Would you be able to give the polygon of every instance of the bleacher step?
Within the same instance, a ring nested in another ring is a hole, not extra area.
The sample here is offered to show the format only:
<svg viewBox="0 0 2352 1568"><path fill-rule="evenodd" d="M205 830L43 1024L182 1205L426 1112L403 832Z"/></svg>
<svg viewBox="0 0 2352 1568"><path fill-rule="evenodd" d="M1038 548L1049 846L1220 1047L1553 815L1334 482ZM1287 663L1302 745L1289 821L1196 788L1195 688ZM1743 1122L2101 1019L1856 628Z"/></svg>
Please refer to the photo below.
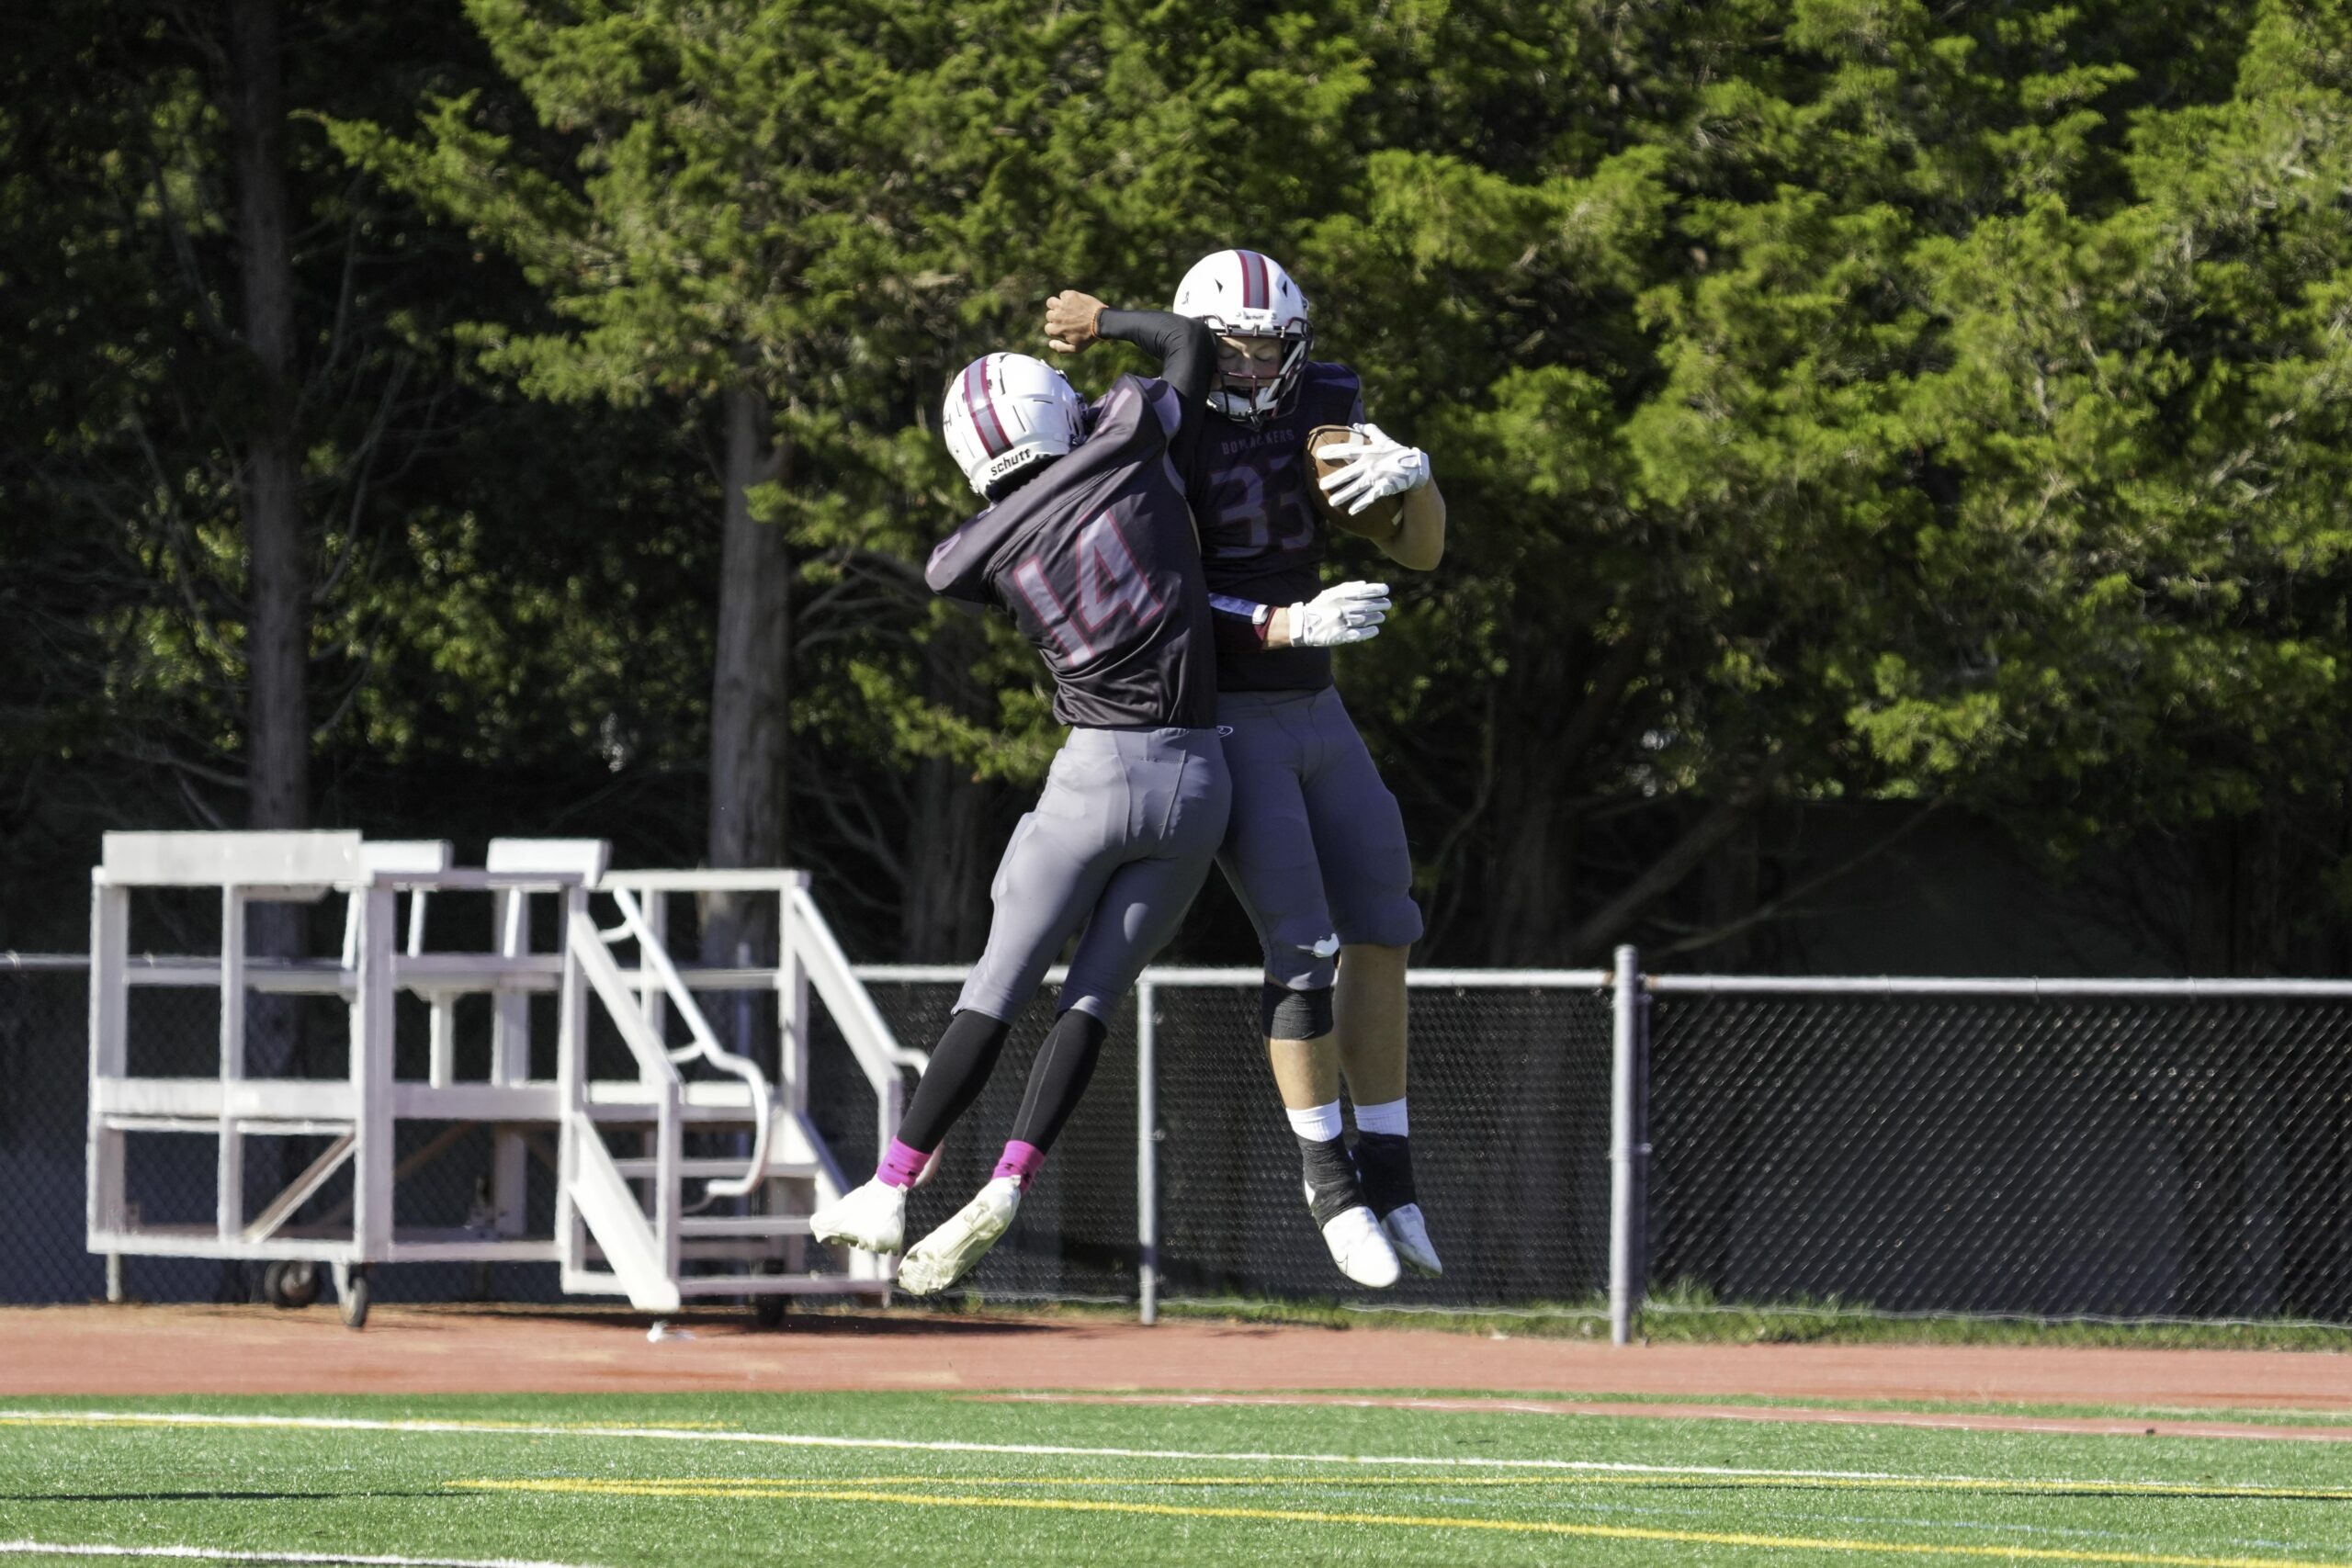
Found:
<svg viewBox="0 0 2352 1568"><path fill-rule="evenodd" d="M677 1167L680 1177L690 1179L739 1178L746 1168L746 1159L740 1156L729 1158L689 1157L679 1160ZM791 1162L770 1159L764 1168L765 1179L803 1179L816 1177L819 1169L813 1162ZM625 1179L653 1179L658 1173L658 1163L653 1157L616 1157L613 1164Z"/></svg>
<svg viewBox="0 0 2352 1568"><path fill-rule="evenodd" d="M809 1235L809 1221L807 1215L685 1215L679 1220L679 1233L682 1237L740 1238L801 1236Z"/></svg>

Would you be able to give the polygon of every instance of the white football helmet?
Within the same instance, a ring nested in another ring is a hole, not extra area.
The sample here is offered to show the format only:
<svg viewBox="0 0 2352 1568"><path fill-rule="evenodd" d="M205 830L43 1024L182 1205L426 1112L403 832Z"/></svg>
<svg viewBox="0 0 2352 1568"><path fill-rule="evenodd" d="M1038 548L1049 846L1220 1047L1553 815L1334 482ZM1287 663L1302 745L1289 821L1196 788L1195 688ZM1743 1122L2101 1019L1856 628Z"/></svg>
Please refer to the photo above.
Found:
<svg viewBox="0 0 2352 1568"><path fill-rule="evenodd" d="M1226 249L1196 262L1181 281L1172 304L1174 313L1204 321L1221 336L1274 336L1284 340L1284 351L1278 368L1270 375L1234 378L1220 373L1209 396L1212 408L1229 418L1254 424L1270 418L1296 384L1306 362L1312 339L1307 299L1282 265L1254 251Z"/></svg>
<svg viewBox="0 0 2352 1568"><path fill-rule="evenodd" d="M976 492L990 499L1004 480L1033 466L1067 454L1085 438L1087 403L1059 371L1027 355L999 352L973 360L949 385L944 400L943 429L946 445Z"/></svg>

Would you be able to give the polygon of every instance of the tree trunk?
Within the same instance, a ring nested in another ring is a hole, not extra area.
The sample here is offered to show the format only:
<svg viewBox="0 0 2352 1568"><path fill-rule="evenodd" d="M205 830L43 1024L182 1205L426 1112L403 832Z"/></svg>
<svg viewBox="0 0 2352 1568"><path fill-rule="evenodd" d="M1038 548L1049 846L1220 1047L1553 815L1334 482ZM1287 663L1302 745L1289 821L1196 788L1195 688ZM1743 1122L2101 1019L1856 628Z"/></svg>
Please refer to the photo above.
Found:
<svg viewBox="0 0 2352 1568"><path fill-rule="evenodd" d="M1608 951L1649 908L1681 884L1720 843L1736 832L1761 808L1788 764L1787 752L1774 752L1760 760L1748 782L1721 792L1665 852L1654 857L1634 880L1577 925L1566 942L1569 962L1603 962Z"/></svg>
<svg viewBox="0 0 2352 1568"><path fill-rule="evenodd" d="M916 809L910 827L900 922L900 956L909 963L971 961L984 945L989 908L986 892L991 864L982 832L986 787L971 777L969 768L944 759L926 759L918 765L914 795Z"/></svg>
<svg viewBox="0 0 2352 1568"><path fill-rule="evenodd" d="M229 13L229 116L243 334L258 393L240 468L240 501L247 545L245 604L247 823L256 829L296 829L308 826L310 729L306 702L311 589L301 509L294 287L290 251L282 55L276 0L234 0ZM303 1055L300 1011L290 998L257 995L249 998L243 1069L252 1078L298 1076ZM298 958L305 950L302 905L264 901L249 908L246 938L248 952L264 958ZM277 1159L248 1162L244 1200L249 1212L291 1177L296 1149L281 1141ZM249 1293L252 1284L234 1265L224 1272L221 1293L231 1299Z"/></svg>
<svg viewBox="0 0 2352 1568"><path fill-rule="evenodd" d="M1560 961L1560 946L1572 913L1571 898L1577 826L1562 802L1555 752L1540 735L1503 736L1498 752L1511 760L1502 764L1492 818L1498 825L1481 917L1487 926L1483 948L1487 963L1504 967L1552 964Z"/></svg>
<svg viewBox="0 0 2352 1568"><path fill-rule="evenodd" d="M791 563L784 531L753 518L748 491L782 475L786 454L772 443L772 417L766 400L756 389L741 386L724 394L724 533L710 725L707 859L714 868L774 867L783 864L788 728ZM703 913L704 962L730 964L768 958L775 942L771 902L713 896Z"/></svg>
<svg viewBox="0 0 2352 1568"><path fill-rule="evenodd" d="M284 149L281 52L275 0L235 0L230 16L231 118L243 333L256 370L260 400L242 468L242 500L248 546L246 651L248 671L247 751L248 822L257 829L297 829L308 824L308 727L306 697L310 581L303 556L294 357L294 303Z"/></svg>
<svg viewBox="0 0 2352 1568"><path fill-rule="evenodd" d="M1496 782L1487 815L1496 825L1479 916L1487 927L1483 947L1487 962L1507 967L1559 963L1574 916L1577 854L1586 828L1570 801L1593 746L1620 714L1626 691L1645 662L1646 644L1638 637L1625 636L1613 645L1522 640L1512 651L1512 687L1488 717ZM1556 712L1561 693L1576 693L1576 704L1555 723L1528 724L1502 716Z"/></svg>
<svg viewBox="0 0 2352 1568"><path fill-rule="evenodd" d="M900 955L908 962L970 961L984 946L990 914L989 884L1000 845L987 829L992 789L973 777L969 766L933 757L917 765L900 904ZM925 648L924 696L961 712L970 714L976 700L970 671L982 649L978 626L960 617L941 627Z"/></svg>

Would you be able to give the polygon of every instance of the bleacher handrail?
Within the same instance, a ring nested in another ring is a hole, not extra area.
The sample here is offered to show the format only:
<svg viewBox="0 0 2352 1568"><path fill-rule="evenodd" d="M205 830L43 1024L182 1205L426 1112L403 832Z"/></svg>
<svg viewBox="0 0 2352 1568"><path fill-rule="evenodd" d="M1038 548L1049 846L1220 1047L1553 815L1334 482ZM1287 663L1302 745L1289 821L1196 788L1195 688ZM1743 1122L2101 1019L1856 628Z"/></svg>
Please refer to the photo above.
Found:
<svg viewBox="0 0 2352 1568"><path fill-rule="evenodd" d="M887 1091L901 1069L920 1071L928 1065L929 1054L899 1044L805 887L796 886L785 896L787 952L797 954L876 1093Z"/></svg>
<svg viewBox="0 0 2352 1568"><path fill-rule="evenodd" d="M741 1177L709 1179L705 1186L706 1199L745 1197L756 1190L766 1171L773 1124L773 1100L767 1079L755 1063L726 1048L717 1038L630 889L608 886L605 888L621 912L625 931L639 943L641 967L652 975L690 1031L692 1044L665 1052L673 1066L696 1059L745 1083L752 1101L753 1128L746 1169Z"/></svg>
<svg viewBox="0 0 2352 1568"><path fill-rule="evenodd" d="M682 1089L684 1081L665 1045L638 1012L635 997L592 918L577 910L570 918L567 934L572 955L605 1008L639 1067L639 1080L649 1086Z"/></svg>

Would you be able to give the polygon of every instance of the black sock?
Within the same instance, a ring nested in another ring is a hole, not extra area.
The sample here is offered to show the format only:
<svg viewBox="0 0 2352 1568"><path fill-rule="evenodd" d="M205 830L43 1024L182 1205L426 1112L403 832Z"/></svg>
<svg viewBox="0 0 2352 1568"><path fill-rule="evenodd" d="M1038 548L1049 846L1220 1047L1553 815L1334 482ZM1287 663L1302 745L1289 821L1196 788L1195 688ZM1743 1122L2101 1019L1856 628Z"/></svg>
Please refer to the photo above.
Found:
<svg viewBox="0 0 2352 1568"><path fill-rule="evenodd" d="M1060 1014L1039 1049L1011 1136L1042 1151L1049 1149L1086 1089L1107 1034L1107 1026L1083 1010L1072 1009Z"/></svg>
<svg viewBox="0 0 2352 1568"><path fill-rule="evenodd" d="M1319 1228L1348 1209L1363 1205L1365 1201L1358 1183L1357 1171L1341 1139L1336 1137L1322 1142L1298 1137L1311 1215Z"/></svg>
<svg viewBox="0 0 2352 1568"><path fill-rule="evenodd" d="M974 1010L956 1011L937 1043L896 1135L910 1147L927 1152L936 1149L951 1126L973 1103L989 1079L1011 1029L1008 1023Z"/></svg>
<svg viewBox="0 0 2352 1568"><path fill-rule="evenodd" d="M1384 1217L1404 1205L1417 1203L1408 1136L1359 1131L1353 1154L1365 1198L1376 1214Z"/></svg>

